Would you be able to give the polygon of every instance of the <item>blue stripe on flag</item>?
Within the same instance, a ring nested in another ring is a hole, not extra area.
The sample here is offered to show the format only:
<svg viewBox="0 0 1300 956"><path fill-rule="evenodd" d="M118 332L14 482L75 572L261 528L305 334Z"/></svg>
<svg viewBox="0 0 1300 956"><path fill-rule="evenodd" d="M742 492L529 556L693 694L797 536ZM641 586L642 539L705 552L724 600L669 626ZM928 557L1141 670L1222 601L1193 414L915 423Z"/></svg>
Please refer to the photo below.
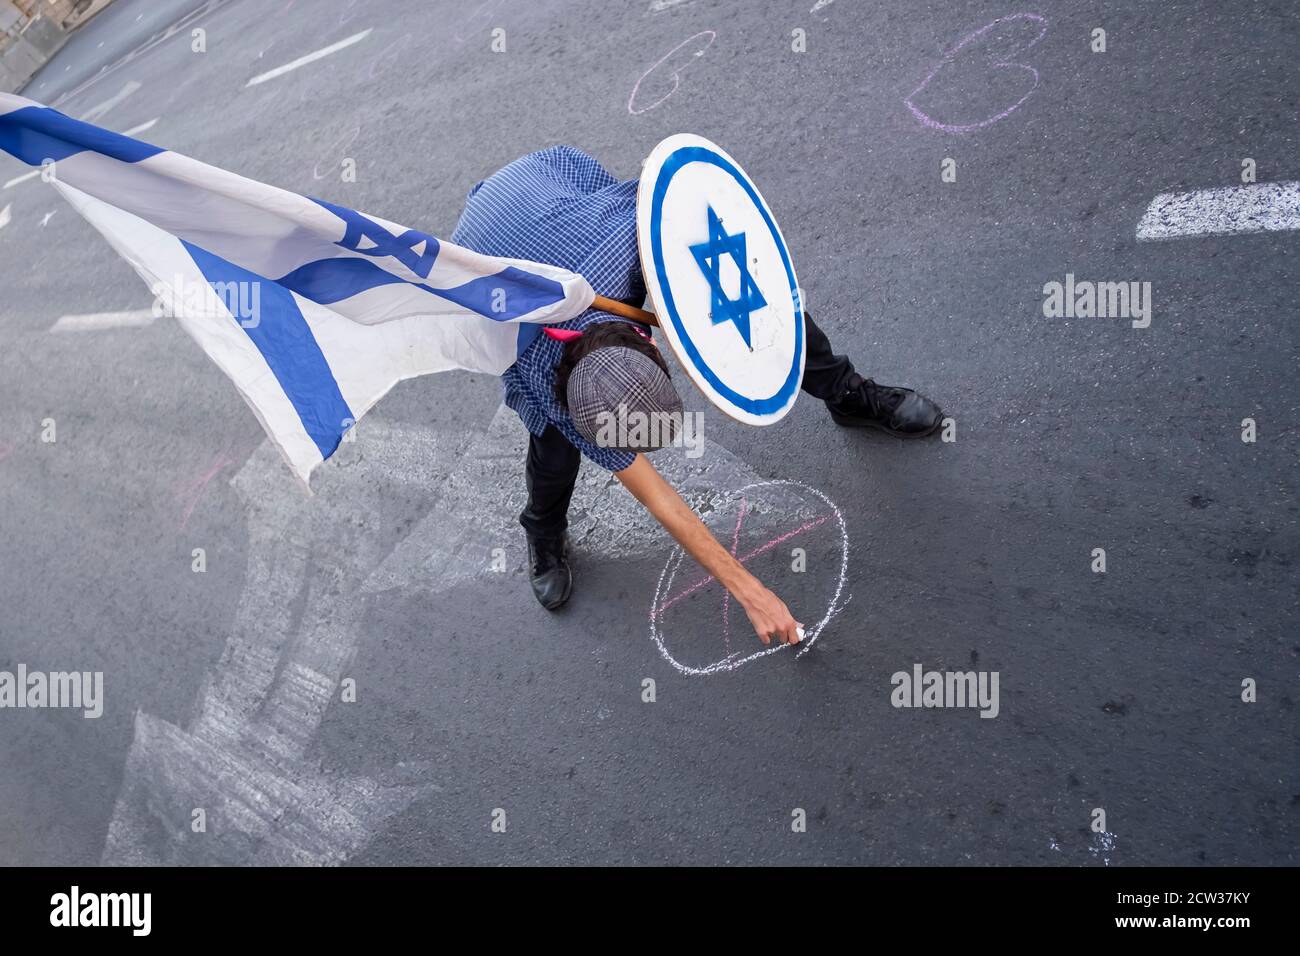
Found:
<svg viewBox="0 0 1300 956"><path fill-rule="evenodd" d="M344 300L379 286L400 283L431 293L494 321L513 321L536 310L565 300L563 285L556 281L510 265L494 275L478 277L457 287L439 288L403 279L366 259L341 256L307 263L274 281L312 301L326 305Z"/></svg>
<svg viewBox="0 0 1300 956"><path fill-rule="evenodd" d="M260 313L255 324L241 326L259 350L300 418L306 431L326 460L334 452L354 417L342 395L335 377L298 306L288 289L181 239L183 245L220 298L230 301L215 285L223 282L227 291L241 288L233 283L258 283L260 299Z"/></svg>
<svg viewBox="0 0 1300 956"><path fill-rule="evenodd" d="M512 321L536 310L564 300L564 289L560 283L547 277L528 272L513 266L509 266L494 275L480 277L453 288L437 289L422 283L420 287L495 321Z"/></svg>
<svg viewBox="0 0 1300 956"><path fill-rule="evenodd" d="M403 279L369 260L392 257L421 278L429 277L441 247L437 238L417 230L405 229L398 235L391 234L387 227L353 209L310 196L311 200L341 219L345 233L335 244L360 256L340 256L306 263L277 280L302 296L322 304L337 302L381 285L400 281L438 296L494 321L514 321L532 312L565 300L562 283L511 265L492 275L478 277L457 287L443 288ZM369 243L363 249L362 239Z"/></svg>
<svg viewBox="0 0 1300 956"><path fill-rule="evenodd" d="M80 152L90 150L131 164L163 152L161 148L72 118L47 107L24 107L0 116L0 148L29 165L38 166L48 159L58 161Z"/></svg>
<svg viewBox="0 0 1300 956"><path fill-rule="evenodd" d="M381 285L407 282L364 258L340 257L309 262L280 278L278 283L317 303L327 305L350 297Z"/></svg>

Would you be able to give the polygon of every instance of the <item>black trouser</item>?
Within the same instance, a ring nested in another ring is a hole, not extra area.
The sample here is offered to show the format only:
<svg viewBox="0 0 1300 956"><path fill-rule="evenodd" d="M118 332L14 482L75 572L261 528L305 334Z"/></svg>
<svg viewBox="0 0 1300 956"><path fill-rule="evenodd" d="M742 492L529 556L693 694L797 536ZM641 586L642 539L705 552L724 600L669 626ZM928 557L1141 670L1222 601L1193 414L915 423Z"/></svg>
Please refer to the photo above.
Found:
<svg viewBox="0 0 1300 956"><path fill-rule="evenodd" d="M553 426L548 426L542 436L531 435L527 457L526 478L529 500L519 519L528 534L534 537L560 537L567 528L567 513L580 465L581 453ZM854 368L847 356L834 354L828 338L805 312L807 346L802 390L816 398L829 400L840 396L856 385Z"/></svg>

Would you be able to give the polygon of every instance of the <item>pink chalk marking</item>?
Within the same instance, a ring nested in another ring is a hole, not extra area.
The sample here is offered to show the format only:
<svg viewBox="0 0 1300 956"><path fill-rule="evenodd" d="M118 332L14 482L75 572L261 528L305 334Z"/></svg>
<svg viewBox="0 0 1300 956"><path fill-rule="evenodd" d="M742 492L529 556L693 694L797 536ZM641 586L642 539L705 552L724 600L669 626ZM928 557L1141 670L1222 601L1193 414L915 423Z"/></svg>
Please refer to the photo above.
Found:
<svg viewBox="0 0 1300 956"><path fill-rule="evenodd" d="M671 90L658 100L642 109L635 109L634 105L641 83L653 73L679 50L701 37L706 36L710 38L704 47L693 54L694 58L702 55L712 44L716 38L716 32L711 30L704 30L690 37L675 47L646 71L637 81L628 100L627 108L631 115L638 115L652 110L676 93L680 85L680 71L676 70L672 73L673 85Z"/></svg>
<svg viewBox="0 0 1300 956"><path fill-rule="evenodd" d="M679 546L671 552L661 572L651 604L649 619L650 636L660 655L680 674L687 676L708 676L730 672L751 662L797 648L793 655L797 660L810 652L829 623L849 602L843 595L847 579L849 556L849 538L842 512L826 495L814 488L796 481L786 479L756 482L738 490L736 495L742 495L754 488L777 487L798 488L821 501L829 511L827 518L813 521L770 542L741 560L745 560L833 517L839 532L841 564L835 591L821 619L805 629L804 639L797 644L777 643L749 653L737 651L703 666L693 666L677 660L669 650L655 619L662 609L655 607L669 591L687 552Z"/></svg>
<svg viewBox="0 0 1300 956"><path fill-rule="evenodd" d="M825 515L808 522L795 529L775 538L739 559L744 564L796 536L819 526L830 519L831 515ZM711 575L690 586L674 597L667 600L659 607L651 611L650 616L652 621L681 600L713 582L715 578Z"/></svg>
<svg viewBox="0 0 1300 956"><path fill-rule="evenodd" d="M747 499L742 496L737 521L733 536L733 542L730 552L734 558L737 553L740 533L743 523L747 506ZM729 629L729 615L730 591L724 591L723 604L723 631L724 645L728 653L730 653Z"/></svg>
<svg viewBox="0 0 1300 956"><path fill-rule="evenodd" d="M228 444L216 456L206 471L189 481L177 485L174 491L175 498L179 501L189 501L184 508L178 531L184 531L191 516L209 483L227 466L236 464L252 455L260 444L260 441L251 447L245 446L246 450L241 456L237 442Z"/></svg>
<svg viewBox="0 0 1300 956"><path fill-rule="evenodd" d="M223 453L216 458L213 464L207 471L178 489L176 497L183 500L188 497L190 502L184 509L181 521L178 527L178 531L184 531L191 516L206 487L217 474L227 465L234 464L233 460L226 457Z"/></svg>
<svg viewBox="0 0 1300 956"><path fill-rule="evenodd" d="M1000 24L1016 20L1027 20L1041 24L1039 32L1027 45L1013 52L1020 53L1028 51L1046 35L1048 28L1047 21L1041 14L1025 13L1004 17L993 21L962 39L941 61L925 79L904 101L912 115L926 127L943 132L962 134L992 125L1004 119L1017 109L1036 91L1040 78L1039 72L1033 67L1026 64L1008 61L992 64L992 69L1013 68L1025 70L1033 76L1033 85L1018 101L996 115L976 123L959 125L941 123L914 106L913 100L926 89L943 68L951 63L963 48Z"/></svg>

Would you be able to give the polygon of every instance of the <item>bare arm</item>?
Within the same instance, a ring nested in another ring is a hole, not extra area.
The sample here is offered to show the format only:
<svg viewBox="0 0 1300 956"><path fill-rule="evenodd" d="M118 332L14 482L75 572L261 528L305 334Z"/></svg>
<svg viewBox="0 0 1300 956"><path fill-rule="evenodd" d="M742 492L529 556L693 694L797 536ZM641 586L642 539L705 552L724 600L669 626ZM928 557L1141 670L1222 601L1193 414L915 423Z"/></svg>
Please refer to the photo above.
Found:
<svg viewBox="0 0 1300 956"><path fill-rule="evenodd" d="M723 585L742 606L763 643L768 645L773 637L785 643L797 643L799 625L781 600L769 590L723 547L675 490L657 471L644 455L638 454L631 466L615 474L620 481L647 509L685 550L689 553L717 580Z"/></svg>

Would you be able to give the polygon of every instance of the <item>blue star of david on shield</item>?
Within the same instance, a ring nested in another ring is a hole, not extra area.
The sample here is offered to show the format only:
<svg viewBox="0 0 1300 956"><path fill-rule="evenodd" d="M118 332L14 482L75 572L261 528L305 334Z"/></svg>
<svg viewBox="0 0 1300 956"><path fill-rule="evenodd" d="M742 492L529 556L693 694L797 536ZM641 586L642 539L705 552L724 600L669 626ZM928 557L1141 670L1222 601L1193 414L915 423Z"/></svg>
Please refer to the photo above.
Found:
<svg viewBox="0 0 1300 956"><path fill-rule="evenodd" d="M747 347L752 350L750 320L752 313L765 307L767 303L747 268L746 257L746 240L744 231L728 236L711 205L708 209L709 240L689 247L710 286L711 304L710 308L712 324L716 325L730 320L736 327ZM736 300L729 299L722 287L720 269L722 258L728 255L732 257L740 273L740 287Z"/></svg>

